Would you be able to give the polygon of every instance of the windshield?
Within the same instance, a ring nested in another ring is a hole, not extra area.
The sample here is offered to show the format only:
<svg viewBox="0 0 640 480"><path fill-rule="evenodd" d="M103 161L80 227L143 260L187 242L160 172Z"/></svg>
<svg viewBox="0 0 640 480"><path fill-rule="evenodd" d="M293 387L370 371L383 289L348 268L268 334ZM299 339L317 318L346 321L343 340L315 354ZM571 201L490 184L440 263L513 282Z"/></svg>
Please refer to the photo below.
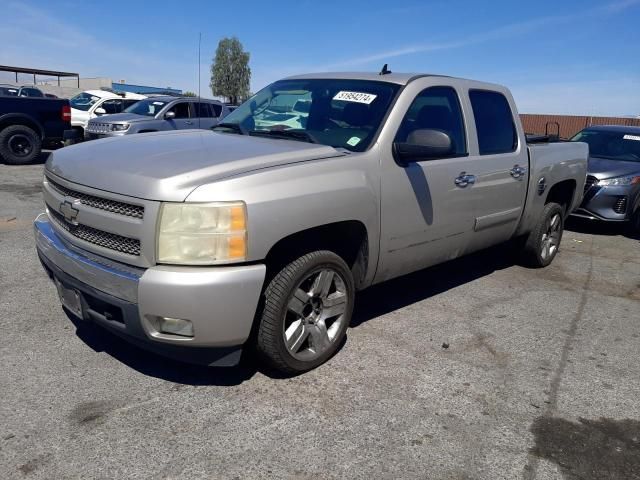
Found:
<svg viewBox="0 0 640 480"><path fill-rule="evenodd" d="M363 151L367 149L374 137L400 86L385 82L357 80L322 79L310 80L286 80L275 82L252 97L225 118L223 124L232 124L240 126L244 131L249 133L280 132L286 131L290 133L301 132L301 136L289 135L285 138L305 140L312 137L318 143L355 151Z"/></svg>
<svg viewBox="0 0 640 480"><path fill-rule="evenodd" d="M72 108L84 111L88 111L95 103L102 98L97 96L90 94L86 92L81 92L69 100L70 105Z"/></svg>
<svg viewBox="0 0 640 480"><path fill-rule="evenodd" d="M632 134L621 131L587 130L583 130L573 137L570 141L578 141L588 143L591 156L623 161L633 161L640 162L640 134Z"/></svg>
<svg viewBox="0 0 640 480"><path fill-rule="evenodd" d="M144 116L155 117L162 109L168 102L156 100L142 100L135 103L124 110L124 112L131 113Z"/></svg>

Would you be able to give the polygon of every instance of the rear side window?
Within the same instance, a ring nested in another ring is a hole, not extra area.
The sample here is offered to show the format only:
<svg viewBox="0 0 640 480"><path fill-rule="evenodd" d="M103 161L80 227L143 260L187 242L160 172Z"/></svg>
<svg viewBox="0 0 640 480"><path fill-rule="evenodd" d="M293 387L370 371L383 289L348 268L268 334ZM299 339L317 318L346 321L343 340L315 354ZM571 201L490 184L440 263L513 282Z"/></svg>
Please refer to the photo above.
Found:
<svg viewBox="0 0 640 480"><path fill-rule="evenodd" d="M467 153L463 118L457 92L451 87L440 86L427 88L417 95L406 114L396 136L396 142L406 142L410 133L419 129L433 129L443 131L449 135L453 144L453 155L463 155Z"/></svg>
<svg viewBox="0 0 640 480"><path fill-rule="evenodd" d="M479 153L483 155L514 152L517 147L517 134L511 110L507 99L501 94L497 92L478 90L471 90L469 94L474 114L479 146Z"/></svg>
<svg viewBox="0 0 640 480"><path fill-rule="evenodd" d="M210 108L208 103L194 103L194 107L196 112L196 117L199 118L211 118L212 114L211 113Z"/></svg>

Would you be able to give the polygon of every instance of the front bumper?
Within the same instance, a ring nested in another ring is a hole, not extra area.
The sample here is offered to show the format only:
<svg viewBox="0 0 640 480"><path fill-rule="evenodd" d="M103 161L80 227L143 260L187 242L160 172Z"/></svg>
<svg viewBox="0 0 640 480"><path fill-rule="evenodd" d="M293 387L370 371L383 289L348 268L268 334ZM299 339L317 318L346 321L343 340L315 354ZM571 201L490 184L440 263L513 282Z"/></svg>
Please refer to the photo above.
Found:
<svg viewBox="0 0 640 480"><path fill-rule="evenodd" d="M598 220L612 222L622 222L630 219L636 207L638 196L638 189L636 185L620 186L599 186L595 185L586 191L582 202L579 208L572 213L573 216L594 220Z"/></svg>
<svg viewBox="0 0 640 480"><path fill-rule="evenodd" d="M65 287L77 291L82 305L83 319L95 322L128 340L154 352L188 362L211 365L234 365L239 361L242 345L249 336L264 281L266 268L263 264L232 267L180 267L160 266L144 269L133 267L98 256L77 248L56 234L46 215L42 213L34 223L34 227L38 254L47 272ZM194 328L194 337L186 337L158 332L154 326L156 316L191 320Z"/></svg>

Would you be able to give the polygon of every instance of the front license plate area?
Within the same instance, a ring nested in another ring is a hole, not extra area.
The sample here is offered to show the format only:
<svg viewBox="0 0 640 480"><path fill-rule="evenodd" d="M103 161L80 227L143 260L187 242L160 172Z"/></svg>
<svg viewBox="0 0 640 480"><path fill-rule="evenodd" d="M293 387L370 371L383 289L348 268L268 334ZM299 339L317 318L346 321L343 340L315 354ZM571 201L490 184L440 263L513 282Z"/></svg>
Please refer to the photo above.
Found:
<svg viewBox="0 0 640 480"><path fill-rule="evenodd" d="M81 297L78 291L72 288L66 288L56 277L55 282L62 305L79 318L83 318Z"/></svg>

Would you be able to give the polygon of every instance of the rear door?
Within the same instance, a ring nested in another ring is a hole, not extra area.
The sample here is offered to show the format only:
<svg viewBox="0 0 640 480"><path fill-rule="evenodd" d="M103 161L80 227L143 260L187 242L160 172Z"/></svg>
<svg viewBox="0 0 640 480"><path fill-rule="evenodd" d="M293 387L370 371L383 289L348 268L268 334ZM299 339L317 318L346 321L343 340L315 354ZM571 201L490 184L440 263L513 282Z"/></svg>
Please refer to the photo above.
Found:
<svg viewBox="0 0 640 480"><path fill-rule="evenodd" d="M193 105L196 112L196 115L194 128L209 129L217 123L214 117L212 112L211 105L207 102L195 102Z"/></svg>
<svg viewBox="0 0 640 480"><path fill-rule="evenodd" d="M467 237L468 243L465 248L465 252L481 249L507 240L514 234L523 211L528 186L528 154L526 144L521 144L522 133L518 131L519 122L515 123L511 97L507 91L504 92L470 88L465 99L469 104L474 127L471 131L469 156L458 165L460 170L458 179L465 175L472 175L473 183L465 183L456 182L457 188L466 195L465 201L473 219L473 233Z"/></svg>

